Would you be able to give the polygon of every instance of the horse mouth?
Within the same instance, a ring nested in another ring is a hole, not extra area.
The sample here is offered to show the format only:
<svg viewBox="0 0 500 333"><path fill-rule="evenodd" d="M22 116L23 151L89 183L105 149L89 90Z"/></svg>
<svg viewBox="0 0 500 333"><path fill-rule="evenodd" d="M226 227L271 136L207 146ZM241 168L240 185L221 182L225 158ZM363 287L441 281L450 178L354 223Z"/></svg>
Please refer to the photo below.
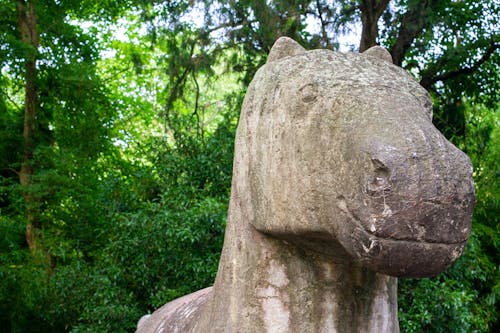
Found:
<svg viewBox="0 0 500 333"><path fill-rule="evenodd" d="M337 201L337 205L340 209L358 229L362 230L372 237L394 241L404 241L412 243L426 243L447 245L460 244L466 242L470 234L471 228L471 220L473 204L472 200L460 200L456 198L435 198L410 201L400 197L384 199L367 206L358 205L353 208L341 195Z"/></svg>
<svg viewBox="0 0 500 333"><path fill-rule="evenodd" d="M351 240L343 245L352 256L361 263L371 269L384 274L400 277L424 277L437 275L454 262L462 253L470 233L470 216L469 209L471 205L467 204L463 208L463 202L459 205L438 205L441 201L422 200L418 205L409 205L410 209L396 209L392 210L386 202L381 213L376 214L369 210L351 209L343 197L338 197L337 205L353 225Z"/></svg>
<svg viewBox="0 0 500 333"><path fill-rule="evenodd" d="M418 278L434 276L440 273L450 266L462 253L465 247L467 240L456 243L440 243L417 240L398 240L373 236L364 230L358 230L356 232L359 242L355 252L356 259L364 265L373 270L388 275L399 277L407 277Z"/></svg>
<svg viewBox="0 0 500 333"><path fill-rule="evenodd" d="M384 203L383 208L375 212L370 212L368 219L362 224L367 232L379 238L398 241L422 242L438 244L459 244L467 241L471 230L472 204L462 201L444 201L437 199L430 200L422 200L416 203L411 203L401 204L394 208Z"/></svg>

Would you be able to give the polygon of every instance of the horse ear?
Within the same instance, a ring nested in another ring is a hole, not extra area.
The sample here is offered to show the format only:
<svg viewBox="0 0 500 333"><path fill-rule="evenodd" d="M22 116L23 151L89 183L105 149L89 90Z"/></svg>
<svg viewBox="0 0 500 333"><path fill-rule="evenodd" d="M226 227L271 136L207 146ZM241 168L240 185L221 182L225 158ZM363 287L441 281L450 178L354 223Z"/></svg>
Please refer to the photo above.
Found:
<svg viewBox="0 0 500 333"><path fill-rule="evenodd" d="M288 56L292 56L301 54L307 52L302 46L292 39L287 37L279 37L274 44L271 49L267 59L267 63L275 61Z"/></svg>
<svg viewBox="0 0 500 333"><path fill-rule="evenodd" d="M363 54L368 56L375 57L381 59L390 63L393 63L393 60L391 54L384 48L380 46L374 46L363 52Z"/></svg>

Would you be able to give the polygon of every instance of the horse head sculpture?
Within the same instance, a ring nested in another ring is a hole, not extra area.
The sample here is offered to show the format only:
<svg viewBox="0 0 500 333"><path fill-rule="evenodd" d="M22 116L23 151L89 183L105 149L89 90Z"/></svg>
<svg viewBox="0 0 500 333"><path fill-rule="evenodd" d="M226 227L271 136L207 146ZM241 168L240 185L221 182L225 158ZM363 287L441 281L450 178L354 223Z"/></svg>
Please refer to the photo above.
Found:
<svg viewBox="0 0 500 333"><path fill-rule="evenodd" d="M280 38L272 48L266 64L258 70L247 91L237 132L230 206L223 250L215 285L169 303L138 323L139 332L399 332L397 317L397 277L423 277L435 275L443 271L461 255L470 233L474 194L471 163L466 155L448 142L432 123L432 105L428 93L402 69L392 64L390 54L377 46L361 54L345 54L324 50L307 51L290 38Z"/></svg>

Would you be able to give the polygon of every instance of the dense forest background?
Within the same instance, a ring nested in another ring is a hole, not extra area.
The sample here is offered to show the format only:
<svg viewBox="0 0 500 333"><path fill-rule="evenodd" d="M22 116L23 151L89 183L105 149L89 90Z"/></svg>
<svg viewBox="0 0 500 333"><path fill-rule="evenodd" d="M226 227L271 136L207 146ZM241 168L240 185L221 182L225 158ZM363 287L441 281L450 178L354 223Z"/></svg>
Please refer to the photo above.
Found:
<svg viewBox="0 0 500 333"><path fill-rule="evenodd" d="M448 271L432 279L399 280L400 327L403 332L499 332L500 273L499 180L500 143L499 110L500 57L499 0L329 0L168 0L0 0L0 332L133 332L138 318L168 301L213 283L224 231L232 168L233 140L241 103L248 83L278 36L290 36L307 48L324 48L360 51L379 43L391 52L394 63L408 70L433 96L435 125L456 145L472 157L477 198L471 239L462 258Z"/></svg>

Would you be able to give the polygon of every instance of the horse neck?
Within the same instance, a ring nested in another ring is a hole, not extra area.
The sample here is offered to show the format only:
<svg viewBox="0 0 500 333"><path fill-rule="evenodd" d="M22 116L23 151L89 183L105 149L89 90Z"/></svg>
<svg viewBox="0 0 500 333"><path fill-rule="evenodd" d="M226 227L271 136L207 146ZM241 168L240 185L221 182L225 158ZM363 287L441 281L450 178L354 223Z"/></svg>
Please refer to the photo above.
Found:
<svg viewBox="0 0 500 333"><path fill-rule="evenodd" d="M200 332L368 332L399 332L397 317L397 279L373 272L350 261L338 263L327 257L264 234L254 229L242 213L238 200L233 196L231 200L228 223L222 255L214 288L214 296L200 322Z"/></svg>

